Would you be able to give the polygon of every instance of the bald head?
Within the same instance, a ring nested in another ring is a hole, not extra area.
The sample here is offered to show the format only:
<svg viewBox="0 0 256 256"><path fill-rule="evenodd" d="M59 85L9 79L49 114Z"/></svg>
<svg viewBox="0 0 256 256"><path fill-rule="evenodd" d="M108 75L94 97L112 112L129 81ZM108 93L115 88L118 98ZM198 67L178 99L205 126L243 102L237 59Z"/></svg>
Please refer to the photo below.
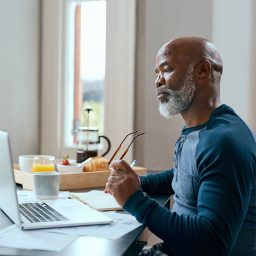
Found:
<svg viewBox="0 0 256 256"><path fill-rule="evenodd" d="M181 37L168 42L161 47L158 54L175 55L177 58L186 60L190 63L197 63L203 60L207 60L211 63L212 70L217 72L221 75L223 70L223 66L221 57L216 48L213 44L206 39L198 37Z"/></svg>

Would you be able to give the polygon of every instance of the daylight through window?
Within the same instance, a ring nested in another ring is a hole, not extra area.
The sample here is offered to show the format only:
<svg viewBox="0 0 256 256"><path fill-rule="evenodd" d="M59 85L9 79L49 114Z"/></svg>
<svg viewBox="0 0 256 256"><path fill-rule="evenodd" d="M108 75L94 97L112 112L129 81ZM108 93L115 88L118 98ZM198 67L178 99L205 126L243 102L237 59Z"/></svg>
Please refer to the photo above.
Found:
<svg viewBox="0 0 256 256"><path fill-rule="evenodd" d="M69 49L71 62L72 64L68 70L73 73L68 86L68 91L66 99L68 102L69 109L68 120L65 121L69 123L66 135L66 144L70 146L75 143L75 139L76 129L81 126L86 127L88 126L88 112L86 109L91 109L89 118L90 116L89 128L97 128L101 134L104 128L104 92L105 72L106 40L106 1L88 1L77 3L70 9L72 12L69 19L68 25L71 31L69 41L69 47L73 47L73 49Z"/></svg>

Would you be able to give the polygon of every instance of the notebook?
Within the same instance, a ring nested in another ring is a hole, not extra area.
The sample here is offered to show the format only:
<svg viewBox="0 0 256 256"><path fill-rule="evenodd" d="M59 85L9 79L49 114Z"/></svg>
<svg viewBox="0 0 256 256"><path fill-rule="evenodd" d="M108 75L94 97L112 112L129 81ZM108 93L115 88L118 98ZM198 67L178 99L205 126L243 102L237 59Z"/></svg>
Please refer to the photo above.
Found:
<svg viewBox="0 0 256 256"><path fill-rule="evenodd" d="M113 196L107 193L104 193L104 191L94 190L93 190L89 192L79 193L70 193L69 197L70 196L72 198L77 199L86 204L90 207L99 211L121 210L122 210L122 208L116 201Z"/></svg>
<svg viewBox="0 0 256 256"><path fill-rule="evenodd" d="M80 201L73 199L42 200L26 201L18 200L13 170L13 164L11 154L10 142L8 133L0 131L0 207L3 211L16 225L22 229L32 229L56 227L76 226L100 224L107 224L112 222L112 219L80 202ZM25 215L32 215L36 215L33 217L25 217Z"/></svg>

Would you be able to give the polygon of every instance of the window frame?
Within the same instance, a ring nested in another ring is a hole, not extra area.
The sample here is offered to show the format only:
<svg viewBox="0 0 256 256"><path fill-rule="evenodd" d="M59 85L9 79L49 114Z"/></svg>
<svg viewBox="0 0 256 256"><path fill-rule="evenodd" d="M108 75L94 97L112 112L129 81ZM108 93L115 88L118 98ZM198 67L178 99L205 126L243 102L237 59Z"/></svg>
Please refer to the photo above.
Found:
<svg viewBox="0 0 256 256"><path fill-rule="evenodd" d="M107 10L106 17L107 22L106 25L106 61L104 99L105 108L104 113L104 134L110 138L112 144L112 148L108 157L113 153L115 146L119 144L124 134L133 131L134 127L134 108L135 52L136 0L106 0L106 6ZM67 16L67 9L69 4L73 2L81 2L86 0L44 0L42 3L42 38L41 89L40 100L41 104L40 127L40 153L45 154L52 154L58 157L68 154L71 158L75 158L75 152L74 148L65 147L64 138L65 108L70 108L65 103L69 92L65 89L67 84L72 77L67 75L69 56L66 51L67 45L67 40L69 32L65 32ZM133 157L133 147L126 156L126 161L131 161Z"/></svg>

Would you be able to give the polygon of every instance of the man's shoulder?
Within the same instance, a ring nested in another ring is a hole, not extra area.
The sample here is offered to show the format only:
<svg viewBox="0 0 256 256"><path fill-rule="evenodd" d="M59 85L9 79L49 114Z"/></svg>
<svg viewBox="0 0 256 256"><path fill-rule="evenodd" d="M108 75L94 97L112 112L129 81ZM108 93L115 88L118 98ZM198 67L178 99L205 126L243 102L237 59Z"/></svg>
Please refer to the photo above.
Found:
<svg viewBox="0 0 256 256"><path fill-rule="evenodd" d="M215 115L211 117L207 125L207 128L201 132L200 137L202 141L205 139L206 143L213 142L216 146L226 144L234 144L238 143L241 144L241 139L256 143L255 142L255 136L247 125L231 108L227 107L227 111L220 112Z"/></svg>
<svg viewBox="0 0 256 256"><path fill-rule="evenodd" d="M216 123L214 126L212 125L206 129L201 131L200 133L198 146L205 147L221 147L224 145L232 143L233 144L236 139L238 135L238 131L231 126L226 124L226 125Z"/></svg>
<svg viewBox="0 0 256 256"><path fill-rule="evenodd" d="M197 146L197 157L201 154L215 157L222 154L236 156L248 154L250 152L256 155L256 145L255 138L253 134L246 124L238 117L226 118L216 118L206 129L201 131L199 138L199 142Z"/></svg>

